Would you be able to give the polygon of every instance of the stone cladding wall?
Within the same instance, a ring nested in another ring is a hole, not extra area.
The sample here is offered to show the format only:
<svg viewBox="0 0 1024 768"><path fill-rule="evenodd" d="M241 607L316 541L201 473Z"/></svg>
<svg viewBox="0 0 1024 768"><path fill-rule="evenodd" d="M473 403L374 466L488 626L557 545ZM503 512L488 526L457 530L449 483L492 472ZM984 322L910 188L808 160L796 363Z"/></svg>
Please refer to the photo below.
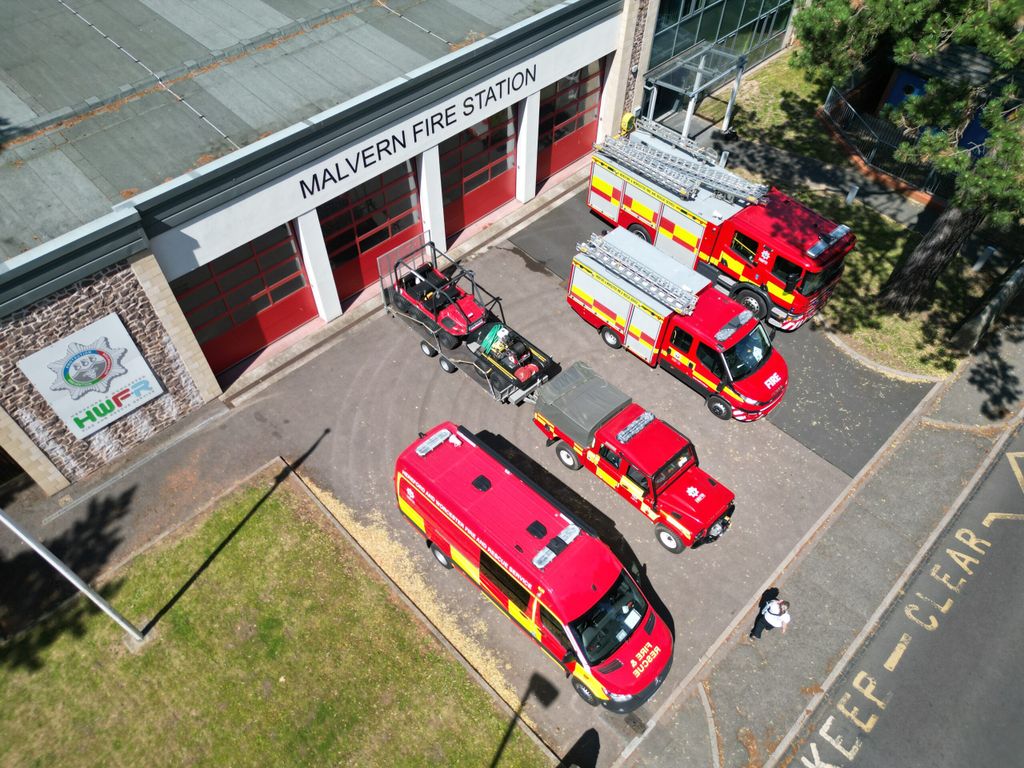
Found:
<svg viewBox="0 0 1024 768"><path fill-rule="evenodd" d="M0 321L0 405L70 482L75 482L199 407L204 399L128 263L120 261L11 315ZM18 361L113 311L122 321L165 391L162 395L89 437L79 440L65 426L43 397L17 366Z"/></svg>

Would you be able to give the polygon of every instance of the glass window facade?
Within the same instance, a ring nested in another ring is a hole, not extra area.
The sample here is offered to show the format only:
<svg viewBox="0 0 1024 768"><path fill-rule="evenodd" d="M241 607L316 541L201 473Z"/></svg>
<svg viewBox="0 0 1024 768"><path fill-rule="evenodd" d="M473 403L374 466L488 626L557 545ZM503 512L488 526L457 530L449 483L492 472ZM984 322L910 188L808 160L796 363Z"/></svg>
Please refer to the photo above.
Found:
<svg viewBox="0 0 1024 768"><path fill-rule="evenodd" d="M653 67L664 62L699 42L712 41L734 53L748 55L748 67L781 50L784 35L792 10L792 0L661 0L659 7L649 66Z"/></svg>

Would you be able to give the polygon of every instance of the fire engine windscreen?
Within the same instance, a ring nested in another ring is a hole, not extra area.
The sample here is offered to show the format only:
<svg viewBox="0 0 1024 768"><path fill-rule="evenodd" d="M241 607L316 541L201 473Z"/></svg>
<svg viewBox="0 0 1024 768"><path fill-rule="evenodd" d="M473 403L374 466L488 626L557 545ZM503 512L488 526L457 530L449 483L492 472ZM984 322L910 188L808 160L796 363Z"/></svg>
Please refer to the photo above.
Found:
<svg viewBox="0 0 1024 768"><path fill-rule="evenodd" d="M624 569L616 581L591 609L574 621L570 622L569 626L582 649L588 663L598 664L616 651L630 636L646 613L647 603Z"/></svg>
<svg viewBox="0 0 1024 768"><path fill-rule="evenodd" d="M739 380L755 372L768 358L772 349L772 344L762 325L758 324L743 338L735 345L723 352L728 369L733 380Z"/></svg>
<svg viewBox="0 0 1024 768"><path fill-rule="evenodd" d="M694 458L692 446L687 445L659 470L654 474L653 481L655 489L659 489L665 485L669 481L684 467L690 463Z"/></svg>

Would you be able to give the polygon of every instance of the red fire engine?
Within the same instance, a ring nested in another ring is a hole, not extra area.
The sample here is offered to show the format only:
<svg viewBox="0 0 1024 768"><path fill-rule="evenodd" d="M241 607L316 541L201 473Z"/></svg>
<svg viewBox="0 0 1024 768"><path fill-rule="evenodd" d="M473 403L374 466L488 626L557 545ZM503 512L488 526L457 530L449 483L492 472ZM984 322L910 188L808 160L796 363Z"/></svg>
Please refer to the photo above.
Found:
<svg viewBox="0 0 1024 768"><path fill-rule="evenodd" d="M567 300L572 309L600 332L604 342L615 348L623 346L651 366L659 366L704 396L708 408L717 418L752 421L763 417L780 404L788 383L788 371L782 356L772 347L771 336L749 310L715 290L709 280L621 228L601 237L593 235L588 243L578 245L570 273Z"/></svg>
<svg viewBox="0 0 1024 768"><path fill-rule="evenodd" d="M752 183L716 164L716 155L664 126L641 118L636 129L594 147L588 203L593 212L614 225L622 226L714 280L720 288L755 314L784 330L794 330L819 311L834 290L843 272L845 255L854 247L855 238L846 225L837 225L777 189Z"/></svg>
<svg viewBox="0 0 1024 768"><path fill-rule="evenodd" d="M695 449L686 437L635 403L625 394L599 377L584 363L577 362L539 390L533 420L555 448L559 461L572 471L585 467L610 486L654 523L657 539L669 552L678 553L688 546L694 548L719 538L728 529L734 509L734 494L700 468Z"/></svg>
<svg viewBox="0 0 1024 768"><path fill-rule="evenodd" d="M403 451L396 461L395 487L399 508L424 536L436 561L446 568L456 567L536 642L571 677L573 687L585 702L625 714L651 697L665 679L671 663L673 648L671 633L629 573L604 543L507 461L464 428L448 422L434 428Z"/></svg>

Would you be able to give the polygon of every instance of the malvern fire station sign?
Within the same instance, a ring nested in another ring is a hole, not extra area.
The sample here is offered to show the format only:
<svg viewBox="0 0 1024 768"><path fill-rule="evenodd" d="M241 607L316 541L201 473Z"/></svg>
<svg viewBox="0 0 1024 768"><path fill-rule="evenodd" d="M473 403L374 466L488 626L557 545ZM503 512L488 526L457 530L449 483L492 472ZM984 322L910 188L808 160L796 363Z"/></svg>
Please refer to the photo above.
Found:
<svg viewBox="0 0 1024 768"><path fill-rule="evenodd" d="M163 389L119 318L113 312L51 345L19 361L18 366L40 392L76 438L82 439L102 429L163 393Z"/></svg>

